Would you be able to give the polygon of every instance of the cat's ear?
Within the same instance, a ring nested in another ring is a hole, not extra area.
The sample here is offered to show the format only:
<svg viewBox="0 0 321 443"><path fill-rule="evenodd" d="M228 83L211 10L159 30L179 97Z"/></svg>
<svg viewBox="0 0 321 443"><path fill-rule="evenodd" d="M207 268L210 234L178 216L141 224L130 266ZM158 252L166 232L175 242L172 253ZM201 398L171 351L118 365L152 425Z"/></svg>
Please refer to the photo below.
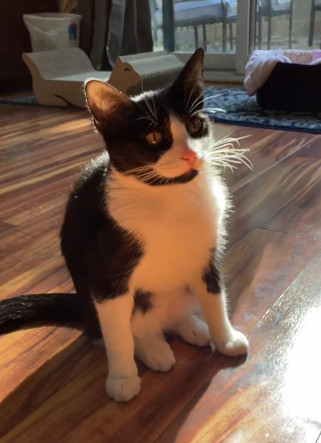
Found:
<svg viewBox="0 0 321 443"><path fill-rule="evenodd" d="M130 109L131 105L130 98L110 85L96 80L88 80L85 85L85 90L87 105L93 117L95 124L99 130L100 126L108 124L110 125L114 125L118 119L123 119Z"/></svg>
<svg viewBox="0 0 321 443"><path fill-rule="evenodd" d="M204 55L204 51L202 48L198 48L190 58L176 80L171 88L186 92L194 90L199 92L203 86L203 73Z"/></svg>

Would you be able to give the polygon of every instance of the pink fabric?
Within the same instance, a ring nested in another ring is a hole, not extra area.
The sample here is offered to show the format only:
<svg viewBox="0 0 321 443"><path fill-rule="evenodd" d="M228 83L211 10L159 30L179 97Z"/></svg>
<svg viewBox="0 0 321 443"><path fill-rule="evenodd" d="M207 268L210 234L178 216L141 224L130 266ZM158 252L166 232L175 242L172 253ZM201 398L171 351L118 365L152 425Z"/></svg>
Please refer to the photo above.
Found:
<svg viewBox="0 0 321 443"><path fill-rule="evenodd" d="M298 50L255 50L252 54L245 68L245 75L244 86L249 96L253 95L265 82L278 62L312 65L321 63L321 50L304 51Z"/></svg>

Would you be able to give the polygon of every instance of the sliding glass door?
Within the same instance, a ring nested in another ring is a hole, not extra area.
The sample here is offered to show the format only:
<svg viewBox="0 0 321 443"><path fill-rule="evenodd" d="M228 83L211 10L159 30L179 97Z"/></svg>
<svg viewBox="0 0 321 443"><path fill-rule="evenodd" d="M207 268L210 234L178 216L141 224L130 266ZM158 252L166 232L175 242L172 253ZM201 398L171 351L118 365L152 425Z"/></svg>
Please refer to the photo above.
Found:
<svg viewBox="0 0 321 443"><path fill-rule="evenodd" d="M240 70L248 53L250 5L250 0L151 0L151 6L154 38L155 48L164 48L177 53L184 59L199 46L203 47L206 52L206 68L221 70Z"/></svg>
<svg viewBox="0 0 321 443"><path fill-rule="evenodd" d="M299 49L303 50L320 48L321 12L321 0L255 0L256 14L256 23L254 35L253 46L256 49Z"/></svg>
<svg viewBox="0 0 321 443"><path fill-rule="evenodd" d="M150 0L151 4L155 48L164 48L177 53L183 60L197 47L202 46L206 52L206 61L205 68L212 70L228 70L240 74L244 73L244 68L249 55L253 49L305 49L320 48L321 22L321 0Z"/></svg>

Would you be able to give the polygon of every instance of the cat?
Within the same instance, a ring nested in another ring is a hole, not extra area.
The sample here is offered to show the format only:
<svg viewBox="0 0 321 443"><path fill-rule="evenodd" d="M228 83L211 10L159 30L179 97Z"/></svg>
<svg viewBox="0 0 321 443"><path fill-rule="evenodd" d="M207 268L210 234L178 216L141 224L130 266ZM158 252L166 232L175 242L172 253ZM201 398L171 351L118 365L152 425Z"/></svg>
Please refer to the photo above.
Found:
<svg viewBox="0 0 321 443"><path fill-rule="evenodd" d="M131 98L99 80L88 80L85 86L86 101L94 124L104 139L107 150L87 166L71 192L61 232L61 249L76 289L76 295L53 294L18 297L0 302L0 331L9 330L31 320L66 321L84 322L85 332L92 338L103 336L108 358L107 392L115 401L128 401L139 394L141 383L135 361L135 357L155 371L169 371L175 363L175 357L163 333L167 331L179 335L188 343L203 346L213 343L218 350L229 357L248 353L248 340L243 334L232 327L228 317L224 284L221 275L220 264L225 242L225 221L229 206L228 192L220 174L219 165L233 163L227 149L214 150L213 125L203 111L203 49L198 49L191 57L173 84L161 90L146 92ZM200 310L205 321L197 314Z"/></svg>

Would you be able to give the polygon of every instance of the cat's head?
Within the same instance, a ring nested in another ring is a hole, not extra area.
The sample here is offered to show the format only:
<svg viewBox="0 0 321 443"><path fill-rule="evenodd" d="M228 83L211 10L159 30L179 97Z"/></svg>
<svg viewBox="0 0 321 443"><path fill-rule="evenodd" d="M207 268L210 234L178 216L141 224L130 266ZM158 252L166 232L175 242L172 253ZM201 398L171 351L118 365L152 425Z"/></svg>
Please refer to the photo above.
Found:
<svg viewBox="0 0 321 443"><path fill-rule="evenodd" d="M91 113L96 127L104 137L112 166L122 173L132 175L150 185L160 185L189 182L197 176L203 164L202 156L204 147L212 140L212 130L209 120L200 112L203 105L203 82L202 77L204 53L202 49L198 49L189 60L176 80L170 87L157 91L150 91L131 98L121 93L110 85L94 80L87 82L85 89L88 107Z"/></svg>

